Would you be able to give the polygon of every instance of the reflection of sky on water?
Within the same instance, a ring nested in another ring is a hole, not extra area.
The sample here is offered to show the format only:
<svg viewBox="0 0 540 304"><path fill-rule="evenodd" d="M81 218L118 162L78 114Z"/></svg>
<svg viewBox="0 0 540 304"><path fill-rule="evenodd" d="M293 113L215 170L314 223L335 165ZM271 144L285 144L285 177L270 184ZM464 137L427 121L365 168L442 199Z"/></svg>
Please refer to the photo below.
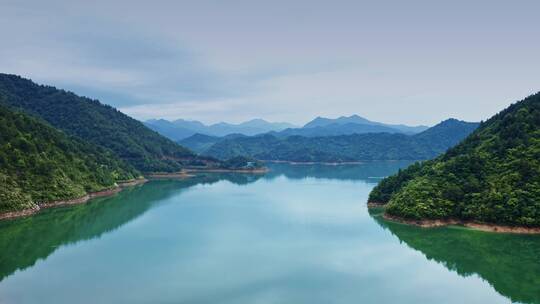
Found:
<svg viewBox="0 0 540 304"><path fill-rule="evenodd" d="M116 227L98 237L63 245L32 266L12 274L0 282L0 302L30 303L35 302L74 303L149 303L349 303L353 302L382 303L508 303L487 282L474 275L463 277L436 262L427 260L422 253L405 245L388 230L381 227L368 213L365 203L373 184L360 174L355 178L353 172L360 169L343 168L347 172L325 174L325 169L281 165L268 175L247 180L238 176L220 179L204 178L179 191L173 189L187 182L153 182L112 199L75 207L80 209L78 214L65 213L49 218L59 220L71 216L76 220L86 219L87 225L65 225L48 228L44 225L38 232L28 228L25 238L38 238L40 232L50 235L66 233L62 227L69 227L74 235L84 235L90 229L100 230L89 223L109 215L100 227ZM119 220L126 212L125 207L144 206L130 218ZM103 214L94 209L116 206ZM47 244L35 242L28 252ZM62 236L49 242L63 244ZM93 212L83 213L93 205ZM11 229L17 228L16 221Z"/></svg>

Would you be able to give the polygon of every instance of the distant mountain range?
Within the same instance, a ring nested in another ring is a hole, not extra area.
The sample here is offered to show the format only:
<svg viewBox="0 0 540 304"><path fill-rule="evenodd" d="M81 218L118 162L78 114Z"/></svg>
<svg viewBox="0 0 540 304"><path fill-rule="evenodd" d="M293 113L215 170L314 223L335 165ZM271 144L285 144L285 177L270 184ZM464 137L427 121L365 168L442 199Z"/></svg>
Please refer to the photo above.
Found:
<svg viewBox="0 0 540 304"><path fill-rule="evenodd" d="M199 134L183 140L179 143L205 155L225 159L241 155L255 158L261 160L273 160L303 162L345 162L369 160L421 160L433 158L459 142L477 128L478 123L471 123L453 119L449 119L418 134L410 135L399 133L370 133L314 137L294 135L286 137L281 137L274 134L266 134L255 136L235 136L231 138L223 138L209 137Z"/></svg>
<svg viewBox="0 0 540 304"><path fill-rule="evenodd" d="M216 136L220 137L232 134L240 134L249 136L274 131L280 131L289 128L294 128L295 126L289 123L269 122L262 119L255 119L238 124L233 124L222 122L210 125L206 125L198 121L192 121L180 119L172 121L170 121L163 119L152 119L144 122L145 125L151 129L173 140L178 141L198 133L211 136Z"/></svg>
<svg viewBox="0 0 540 304"><path fill-rule="evenodd" d="M239 134L249 136L258 135L266 133L282 138L294 135L298 135L307 137L330 136L370 133L380 133L382 132L391 133L415 134L427 130L428 126L412 126L387 124L371 121L357 115L353 115L348 117L344 116L334 119L318 117L308 123L302 127L297 127L289 123L274 123L259 119L252 120L239 124L219 123L211 125L206 125L198 121L191 121L179 119L174 121L170 121L162 119L154 119L144 122L148 127L161 134L175 141L180 141L193 135L197 134L220 137L232 134Z"/></svg>
<svg viewBox="0 0 540 304"><path fill-rule="evenodd" d="M388 124L371 121L357 115L347 116L342 116L335 119L331 119L322 117L318 117L304 125L302 129L323 128L327 127L346 126L357 125L357 133L381 132L413 134L421 132L429 128L428 126L409 126L401 124ZM366 132L361 132L361 127L365 128Z"/></svg>

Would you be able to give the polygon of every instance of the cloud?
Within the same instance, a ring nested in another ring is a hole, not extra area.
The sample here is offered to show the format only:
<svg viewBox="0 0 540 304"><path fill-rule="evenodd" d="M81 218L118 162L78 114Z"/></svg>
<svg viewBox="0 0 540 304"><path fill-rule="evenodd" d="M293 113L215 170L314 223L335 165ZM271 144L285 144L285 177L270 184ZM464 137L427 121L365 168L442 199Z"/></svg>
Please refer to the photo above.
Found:
<svg viewBox="0 0 540 304"><path fill-rule="evenodd" d="M0 49L0 64L4 72L20 74L45 83L51 83L86 95L98 97L115 97L125 101L120 103L115 100L103 100L114 105L151 103L156 101L189 99L196 98L225 97L233 93L228 88L229 82L225 77L202 63L200 58L177 40L166 39L159 35L151 35L105 20L97 21L87 16L67 16L49 20L55 8L43 8L41 14L29 12L40 9L16 6L11 8L14 13L3 18L2 36L8 38L8 43L11 47ZM26 16L32 21L26 20L20 16ZM13 28L19 29L13 32Z"/></svg>
<svg viewBox="0 0 540 304"><path fill-rule="evenodd" d="M311 1L229 1L225 3L209 1L159 1L155 2L113 1L5 1L0 2L0 34L3 46L0 50L0 68L2 72L20 74L42 83L56 85L119 107L127 113L141 119L155 117L200 119L208 122L224 120L236 121L256 117L302 123L316 115L335 116L357 113L379 121L416 124L432 124L451 116L469 120L485 119L510 103L539 89L540 42L533 38L540 34L540 24L534 13L540 8L537 1L524 1L520 4L485 1L436 4L420 0L404 2L340 1L335 2Z"/></svg>

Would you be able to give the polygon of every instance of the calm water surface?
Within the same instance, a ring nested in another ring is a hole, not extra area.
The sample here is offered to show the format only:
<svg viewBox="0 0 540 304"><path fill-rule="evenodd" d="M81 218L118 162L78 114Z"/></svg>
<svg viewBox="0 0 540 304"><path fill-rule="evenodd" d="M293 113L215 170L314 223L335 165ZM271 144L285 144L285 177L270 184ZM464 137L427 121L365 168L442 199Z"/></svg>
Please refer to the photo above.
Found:
<svg viewBox="0 0 540 304"><path fill-rule="evenodd" d="M208 175L184 181L157 181L127 190L113 197L95 200L85 205L47 210L33 217L0 223L0 303L416 303L540 303L540 237L485 233L456 227L433 229L423 229L384 221L377 210L368 211L365 204L369 192L379 179L406 165L402 162L381 162L350 166L308 166L272 165L272 171L264 176L236 175Z"/></svg>

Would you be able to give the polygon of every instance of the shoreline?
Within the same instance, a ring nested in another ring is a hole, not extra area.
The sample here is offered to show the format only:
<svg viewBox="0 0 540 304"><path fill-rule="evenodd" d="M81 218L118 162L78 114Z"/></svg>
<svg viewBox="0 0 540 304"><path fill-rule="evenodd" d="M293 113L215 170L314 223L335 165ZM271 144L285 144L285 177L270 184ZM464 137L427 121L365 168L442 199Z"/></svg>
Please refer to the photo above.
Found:
<svg viewBox="0 0 540 304"><path fill-rule="evenodd" d="M264 167L265 168L253 169L218 169L220 168L212 169L184 169L183 173L184 172L188 174L191 173L233 173L254 174L262 174L266 173L270 171L268 168Z"/></svg>
<svg viewBox="0 0 540 304"><path fill-rule="evenodd" d="M337 162L300 162L296 161L276 160L260 160L261 162L270 163L284 164L297 165L318 165L316 164L323 165L333 166L344 165L356 165L361 164L366 162L364 161L357 161Z"/></svg>
<svg viewBox="0 0 540 304"><path fill-rule="evenodd" d="M98 191L88 193L82 196L69 199L63 199L40 203L34 203L33 207L23 210L0 213L0 221L8 220L33 215L44 209L81 204L85 203L94 198L101 197L111 196L122 191L125 188L145 183L150 180L167 179L185 179L195 177L195 175L190 173L231 173L254 174L263 174L269 172L269 168L254 169L185 169L179 172L171 173L156 173L146 174L143 178L125 181L118 181L114 187Z"/></svg>
<svg viewBox="0 0 540 304"><path fill-rule="evenodd" d="M195 176L193 175L188 174L185 172L178 172L174 173L158 173L146 174L145 177L152 180L167 179L185 179L190 178Z"/></svg>
<svg viewBox="0 0 540 304"><path fill-rule="evenodd" d="M253 174L263 174L269 172L269 168L251 169L222 169L218 168L212 169L200 169L190 168L188 169L184 169L180 172L166 173L156 173L146 174L145 177L152 179L185 179L195 177L197 173L230 173Z"/></svg>
<svg viewBox="0 0 540 304"><path fill-rule="evenodd" d="M500 233L525 234L540 234L540 227L510 226L476 222L472 221L467 221L455 219L433 220L412 220L390 215L383 213L382 217L387 220L399 223L411 225L426 228L432 228L448 226L462 226L476 230L487 232Z"/></svg>
<svg viewBox="0 0 540 304"><path fill-rule="evenodd" d="M311 162L291 161L283 160L260 160L261 162L272 163L281 163L293 165L318 165L316 164L323 165L333 166L344 165L357 165L372 162L388 162L409 161L415 162L418 161L423 161L421 160L363 160L353 161L331 162L319 162L315 161Z"/></svg>
<svg viewBox="0 0 540 304"><path fill-rule="evenodd" d="M13 219L33 215L44 209L81 204L85 203L94 198L110 196L120 192L125 188L137 185L146 183L148 180L144 178L127 181L122 181L116 182L116 186L112 188L102 190L88 193L80 197L69 199L64 199L51 201L38 204L31 208L22 210L3 213L0 214L0 221Z"/></svg>
<svg viewBox="0 0 540 304"><path fill-rule="evenodd" d="M367 204L368 208L384 208L385 204L384 203L374 202L368 202Z"/></svg>

